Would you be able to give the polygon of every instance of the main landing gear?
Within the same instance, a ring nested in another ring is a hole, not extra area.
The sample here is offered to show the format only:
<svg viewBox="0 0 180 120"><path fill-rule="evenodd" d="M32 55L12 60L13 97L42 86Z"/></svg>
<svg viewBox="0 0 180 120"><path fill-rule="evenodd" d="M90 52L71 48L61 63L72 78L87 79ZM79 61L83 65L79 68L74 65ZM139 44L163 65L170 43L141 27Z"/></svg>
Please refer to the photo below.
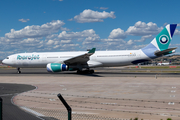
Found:
<svg viewBox="0 0 180 120"><path fill-rule="evenodd" d="M77 73L80 74L93 74L94 72L94 70L92 68L91 70L87 69L88 70L77 70Z"/></svg>
<svg viewBox="0 0 180 120"><path fill-rule="evenodd" d="M21 73L20 68L17 68L17 73L20 74Z"/></svg>

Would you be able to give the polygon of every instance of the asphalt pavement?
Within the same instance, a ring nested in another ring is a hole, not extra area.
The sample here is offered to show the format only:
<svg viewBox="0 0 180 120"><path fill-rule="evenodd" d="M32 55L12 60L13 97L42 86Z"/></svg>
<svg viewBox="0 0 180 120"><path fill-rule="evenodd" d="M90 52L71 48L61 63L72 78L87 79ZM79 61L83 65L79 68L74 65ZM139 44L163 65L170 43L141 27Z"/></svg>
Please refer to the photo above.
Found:
<svg viewBox="0 0 180 120"><path fill-rule="evenodd" d="M0 83L0 96L3 100L3 120L43 120L41 119L36 117L22 110L18 107L12 103L12 100L13 96L17 95L17 94L27 91L35 89L35 87L30 85L14 84L6 84Z"/></svg>
<svg viewBox="0 0 180 120"><path fill-rule="evenodd" d="M66 71L54 73L48 73L46 69L47 68L25 68L21 69L21 74L18 74L16 69L14 68L4 68L0 69L0 76L52 76L67 77L65 76L74 77L81 77L85 76L94 77L180 77L180 69L162 69L143 69L139 68L135 69L127 68L95 68L95 73L91 74L77 74L77 72L75 71Z"/></svg>

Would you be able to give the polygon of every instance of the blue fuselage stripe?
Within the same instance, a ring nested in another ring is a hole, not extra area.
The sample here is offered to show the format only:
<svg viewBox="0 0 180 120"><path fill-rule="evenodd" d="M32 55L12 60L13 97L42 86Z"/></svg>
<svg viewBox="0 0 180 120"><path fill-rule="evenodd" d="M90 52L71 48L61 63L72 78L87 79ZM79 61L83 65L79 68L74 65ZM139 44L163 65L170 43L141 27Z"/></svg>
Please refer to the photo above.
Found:
<svg viewBox="0 0 180 120"><path fill-rule="evenodd" d="M145 55L146 54L149 58L156 58L158 56L154 55L154 52L158 50L158 49L151 43L145 47L141 49Z"/></svg>

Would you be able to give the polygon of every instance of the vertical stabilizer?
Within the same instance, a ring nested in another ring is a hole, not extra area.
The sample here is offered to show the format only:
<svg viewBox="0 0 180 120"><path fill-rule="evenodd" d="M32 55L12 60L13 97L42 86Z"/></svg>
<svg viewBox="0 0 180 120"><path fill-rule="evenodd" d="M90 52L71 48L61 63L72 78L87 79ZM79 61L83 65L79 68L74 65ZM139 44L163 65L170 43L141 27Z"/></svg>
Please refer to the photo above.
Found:
<svg viewBox="0 0 180 120"><path fill-rule="evenodd" d="M177 24L168 24L156 37L152 40L150 44L149 44L145 47L141 49L148 57L152 58L157 57L154 53L156 51L163 51L167 49L168 49L170 43L173 35L175 31Z"/></svg>

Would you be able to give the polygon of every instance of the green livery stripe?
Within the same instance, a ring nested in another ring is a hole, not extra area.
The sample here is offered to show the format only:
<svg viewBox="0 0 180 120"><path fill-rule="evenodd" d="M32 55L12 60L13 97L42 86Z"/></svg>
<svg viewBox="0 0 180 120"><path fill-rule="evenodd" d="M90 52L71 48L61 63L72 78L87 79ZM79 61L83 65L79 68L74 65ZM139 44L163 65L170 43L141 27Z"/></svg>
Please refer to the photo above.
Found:
<svg viewBox="0 0 180 120"><path fill-rule="evenodd" d="M167 49L168 49L169 43L170 45L171 39L169 33L165 27L156 37L156 41L160 50L161 51Z"/></svg>
<svg viewBox="0 0 180 120"><path fill-rule="evenodd" d="M51 63L51 68L53 72L57 72L62 71L61 68L61 64L57 63Z"/></svg>

